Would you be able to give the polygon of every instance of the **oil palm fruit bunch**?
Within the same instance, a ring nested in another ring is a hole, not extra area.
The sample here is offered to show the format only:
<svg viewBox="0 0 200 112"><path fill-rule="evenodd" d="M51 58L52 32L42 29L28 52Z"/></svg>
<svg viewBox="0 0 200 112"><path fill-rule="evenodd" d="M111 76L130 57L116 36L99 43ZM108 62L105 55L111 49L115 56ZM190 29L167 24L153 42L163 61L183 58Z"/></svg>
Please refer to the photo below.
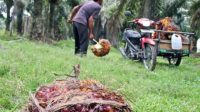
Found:
<svg viewBox="0 0 200 112"><path fill-rule="evenodd" d="M91 49L94 55L98 57L102 57L106 55L110 52L111 45L109 41L110 40L104 39L100 39L98 43L95 39L94 41L96 42L95 46L94 44Z"/></svg>

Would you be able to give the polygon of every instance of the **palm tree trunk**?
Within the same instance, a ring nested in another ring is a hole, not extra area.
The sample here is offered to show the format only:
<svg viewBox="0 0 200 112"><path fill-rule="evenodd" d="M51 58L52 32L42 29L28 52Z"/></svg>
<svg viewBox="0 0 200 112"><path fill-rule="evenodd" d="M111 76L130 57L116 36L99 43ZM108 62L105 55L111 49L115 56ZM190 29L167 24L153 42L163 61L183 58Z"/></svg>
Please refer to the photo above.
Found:
<svg viewBox="0 0 200 112"><path fill-rule="evenodd" d="M22 23L23 25L23 8L19 8L18 11L19 9L17 16L17 30L18 34L22 35L23 31L21 30L23 30L22 26L23 27Z"/></svg>
<svg viewBox="0 0 200 112"><path fill-rule="evenodd" d="M159 10L156 9L159 7L159 2L160 4L159 0L144 0L142 1L141 2L141 7L142 5L140 12L139 17L148 18L154 20L158 19L159 17Z"/></svg>
<svg viewBox="0 0 200 112"><path fill-rule="evenodd" d="M44 36L44 30L43 25L44 27L43 23L44 24L42 13L43 7L43 0L34 0L34 6L33 17L32 26L31 37L32 39L41 40Z"/></svg>
<svg viewBox="0 0 200 112"><path fill-rule="evenodd" d="M6 1L7 11L6 26L6 31L10 31L10 25L11 19L10 14L10 10L13 4L13 1L11 0L6 0L5 3Z"/></svg>
<svg viewBox="0 0 200 112"><path fill-rule="evenodd" d="M55 21L54 19L55 11L55 5L56 7L55 3L54 3L50 1L50 12L49 25L49 33L51 34L51 38L55 39L53 38L55 38L54 31L55 22L54 24Z"/></svg>

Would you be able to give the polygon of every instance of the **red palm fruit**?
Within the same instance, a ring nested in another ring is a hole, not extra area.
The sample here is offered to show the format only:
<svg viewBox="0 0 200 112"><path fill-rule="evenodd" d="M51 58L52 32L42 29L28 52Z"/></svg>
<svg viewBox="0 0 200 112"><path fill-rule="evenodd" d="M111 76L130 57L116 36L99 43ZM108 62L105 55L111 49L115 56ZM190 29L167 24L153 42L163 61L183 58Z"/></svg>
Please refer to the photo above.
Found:
<svg viewBox="0 0 200 112"><path fill-rule="evenodd" d="M103 107L103 112L113 112L113 110L111 106L107 105Z"/></svg>
<svg viewBox="0 0 200 112"><path fill-rule="evenodd" d="M85 107L83 107L81 111L82 112L89 112L89 109Z"/></svg>
<svg viewBox="0 0 200 112"><path fill-rule="evenodd" d="M36 108L35 108L30 112L38 112L40 111Z"/></svg>
<svg viewBox="0 0 200 112"><path fill-rule="evenodd" d="M69 91L68 88L64 88L62 91L63 93L67 93Z"/></svg>
<svg viewBox="0 0 200 112"><path fill-rule="evenodd" d="M55 85L51 87L50 88L50 92L54 91L58 91L59 89L59 87Z"/></svg>
<svg viewBox="0 0 200 112"><path fill-rule="evenodd" d="M66 108L65 108L60 111L62 112L71 112Z"/></svg>
<svg viewBox="0 0 200 112"><path fill-rule="evenodd" d="M53 98L61 95L61 93L57 91L52 92L49 96L49 98Z"/></svg>
<svg viewBox="0 0 200 112"><path fill-rule="evenodd" d="M77 104L75 107L76 111L81 112L81 111L83 108L84 107L80 104Z"/></svg>
<svg viewBox="0 0 200 112"><path fill-rule="evenodd" d="M41 86L43 87L40 87L38 91L46 92L50 92L50 88L46 86Z"/></svg>
<svg viewBox="0 0 200 112"><path fill-rule="evenodd" d="M46 94L45 96L46 93L42 91L38 91L35 95L36 98L38 99L45 98Z"/></svg>

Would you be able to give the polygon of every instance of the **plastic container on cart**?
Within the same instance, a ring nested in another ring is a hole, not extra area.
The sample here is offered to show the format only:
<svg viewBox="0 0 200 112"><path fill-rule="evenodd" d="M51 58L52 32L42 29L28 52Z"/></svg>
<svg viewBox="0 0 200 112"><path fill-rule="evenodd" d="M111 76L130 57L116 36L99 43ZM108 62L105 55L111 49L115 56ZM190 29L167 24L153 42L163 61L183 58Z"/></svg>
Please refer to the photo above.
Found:
<svg viewBox="0 0 200 112"><path fill-rule="evenodd" d="M181 36L177 34L173 34L171 40L172 45L171 43L172 47L172 49L177 50L183 49L182 48L182 41Z"/></svg>
<svg viewBox="0 0 200 112"><path fill-rule="evenodd" d="M197 53L200 53L200 37L197 41Z"/></svg>

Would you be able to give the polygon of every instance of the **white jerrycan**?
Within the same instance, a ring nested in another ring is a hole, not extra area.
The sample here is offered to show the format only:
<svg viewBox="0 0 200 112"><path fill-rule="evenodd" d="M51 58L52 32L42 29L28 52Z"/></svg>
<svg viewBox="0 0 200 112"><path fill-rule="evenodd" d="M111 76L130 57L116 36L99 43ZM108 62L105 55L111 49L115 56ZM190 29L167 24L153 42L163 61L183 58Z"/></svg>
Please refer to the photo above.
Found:
<svg viewBox="0 0 200 112"><path fill-rule="evenodd" d="M200 37L197 41L197 53L200 53Z"/></svg>
<svg viewBox="0 0 200 112"><path fill-rule="evenodd" d="M181 36L177 34L173 34L171 39L171 43L172 49L177 50L181 50L182 48L182 41Z"/></svg>

